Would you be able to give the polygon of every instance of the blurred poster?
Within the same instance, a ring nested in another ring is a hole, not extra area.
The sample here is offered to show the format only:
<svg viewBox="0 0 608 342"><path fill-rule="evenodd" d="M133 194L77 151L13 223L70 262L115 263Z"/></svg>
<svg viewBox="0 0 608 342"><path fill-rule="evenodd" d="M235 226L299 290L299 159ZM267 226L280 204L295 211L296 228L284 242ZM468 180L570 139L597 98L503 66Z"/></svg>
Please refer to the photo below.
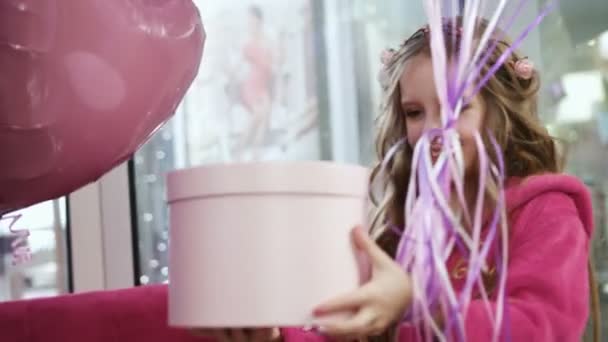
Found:
<svg viewBox="0 0 608 342"><path fill-rule="evenodd" d="M255 2L239 0L195 0L201 12L208 37L203 60L199 74L183 104L187 148L190 164L194 165L211 162L300 159L318 159L320 155L320 139L316 87L316 74L313 18L310 0L260 0Z"/></svg>

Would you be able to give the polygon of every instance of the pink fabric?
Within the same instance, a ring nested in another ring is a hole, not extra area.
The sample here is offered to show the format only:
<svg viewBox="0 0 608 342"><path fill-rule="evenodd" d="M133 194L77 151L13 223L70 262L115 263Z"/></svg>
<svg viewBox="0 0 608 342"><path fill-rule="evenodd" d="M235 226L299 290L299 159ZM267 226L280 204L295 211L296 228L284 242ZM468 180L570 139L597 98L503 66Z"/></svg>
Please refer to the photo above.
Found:
<svg viewBox="0 0 608 342"><path fill-rule="evenodd" d="M107 291L57 297L53 298L4 303L0 304L0 341L15 342L110 342L135 341L156 342L204 342L209 340L192 336L185 330L169 328L167 324L167 286L147 286L115 291Z"/></svg>
<svg viewBox="0 0 608 342"><path fill-rule="evenodd" d="M506 195L510 229L509 261L507 287L508 316L512 341L558 342L580 341L589 315L589 291L587 266L590 238L593 227L592 205L588 190L578 179L565 175L548 174L524 179L510 179L507 185ZM466 320L467 341L482 342L491 341L492 329L483 304L474 300L467 313ZM323 341L327 338L293 329L286 332L286 341ZM414 329L404 325L400 330L399 342L416 341Z"/></svg>
<svg viewBox="0 0 608 342"><path fill-rule="evenodd" d="M588 191L576 178L562 175L543 175L521 180L511 180L508 185L507 200L511 232L508 289L509 316L512 341L580 341L588 316L589 287L587 281L587 262L590 236L593 228L591 203ZM0 336L2 341L21 342L76 342L139 341L154 342L169 341L184 342L205 341L205 339L192 337L184 330L168 328L167 323L167 290L165 286L149 286L116 291L98 292L45 299L4 303L0 304ZM473 302L467 314L467 326L468 342L490 341L491 328L481 303ZM283 329L285 341L325 341L325 337L298 329ZM406 326L401 331L400 341L415 341L412 330Z"/></svg>

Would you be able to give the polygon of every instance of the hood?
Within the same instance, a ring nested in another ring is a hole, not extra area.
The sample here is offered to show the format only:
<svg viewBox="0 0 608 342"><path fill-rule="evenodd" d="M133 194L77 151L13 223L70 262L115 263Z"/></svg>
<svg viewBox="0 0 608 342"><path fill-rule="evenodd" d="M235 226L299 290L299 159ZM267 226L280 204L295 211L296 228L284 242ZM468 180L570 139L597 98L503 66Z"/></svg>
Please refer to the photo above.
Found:
<svg viewBox="0 0 608 342"><path fill-rule="evenodd" d="M524 206L537 197L546 193L550 193L561 192L571 198L576 206L577 210L588 236L591 236L594 224L593 219L592 203L589 189L577 178L573 176L562 174L545 174L532 176L525 178L510 178L505 187L505 193L508 215Z"/></svg>

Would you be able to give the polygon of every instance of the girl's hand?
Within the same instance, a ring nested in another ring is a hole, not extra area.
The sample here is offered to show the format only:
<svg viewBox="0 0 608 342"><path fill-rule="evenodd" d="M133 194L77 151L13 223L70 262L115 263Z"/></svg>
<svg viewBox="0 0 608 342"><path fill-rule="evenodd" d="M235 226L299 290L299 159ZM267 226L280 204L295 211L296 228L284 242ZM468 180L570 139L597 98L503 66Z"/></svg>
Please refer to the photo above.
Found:
<svg viewBox="0 0 608 342"><path fill-rule="evenodd" d="M196 329L191 331L194 336L203 337L211 338L218 342L281 342L281 337L280 330L277 328L261 328L257 329Z"/></svg>
<svg viewBox="0 0 608 342"><path fill-rule="evenodd" d="M353 230L353 237L355 246L369 257L372 265L372 273L370 281L351 293L342 296L329 301L319 306L314 313L319 318L318 325L321 332L334 337L354 339L380 335L392 324L400 319L411 302L412 291L410 278L395 261L390 258L359 226ZM329 314L347 313L356 313L348 318L337 320L323 320L322 316Z"/></svg>

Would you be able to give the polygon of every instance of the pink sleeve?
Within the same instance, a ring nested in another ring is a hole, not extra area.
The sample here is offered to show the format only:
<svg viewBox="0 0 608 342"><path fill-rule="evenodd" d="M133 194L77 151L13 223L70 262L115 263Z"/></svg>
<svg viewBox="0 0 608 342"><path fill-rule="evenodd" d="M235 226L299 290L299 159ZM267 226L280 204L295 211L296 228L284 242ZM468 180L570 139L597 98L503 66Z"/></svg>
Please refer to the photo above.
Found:
<svg viewBox="0 0 608 342"><path fill-rule="evenodd" d="M510 323L510 336L512 341L580 341L587 321L589 308L588 261L589 238L584 228L576 207L571 198L562 193L548 193L535 200L525 209L513 230L508 267L507 294L507 323ZM483 303L474 301L467 314L466 327L468 341L490 341L492 331Z"/></svg>

